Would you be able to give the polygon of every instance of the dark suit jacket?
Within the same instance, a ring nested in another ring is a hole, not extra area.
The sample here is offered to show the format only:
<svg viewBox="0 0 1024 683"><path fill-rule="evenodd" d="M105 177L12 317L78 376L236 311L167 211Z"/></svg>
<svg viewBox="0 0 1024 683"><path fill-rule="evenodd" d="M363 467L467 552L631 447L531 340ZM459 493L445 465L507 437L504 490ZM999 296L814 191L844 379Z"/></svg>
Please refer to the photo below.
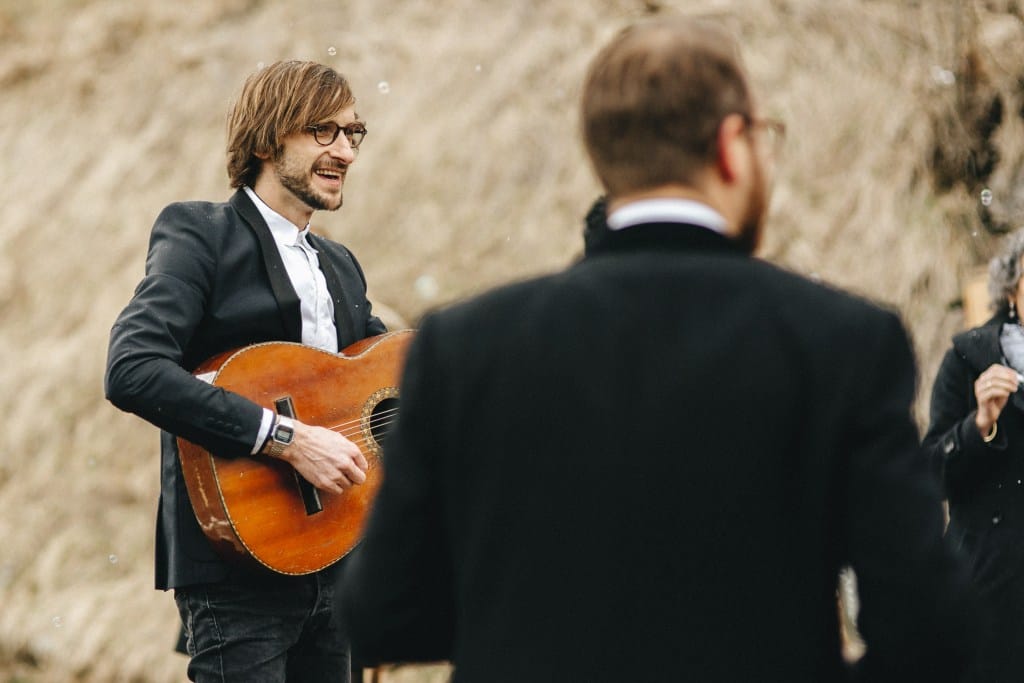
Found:
<svg viewBox="0 0 1024 683"><path fill-rule="evenodd" d="M457 681L803 681L817 683L846 679L838 631L836 590L839 567L850 563L858 573L862 603L860 625L869 647L861 672L875 680L952 680L961 655L962 577L943 544L939 487L926 468L911 413L916 371L905 331L896 315L746 256L730 241L702 227L654 223L588 239L589 256L562 273L504 287L423 320L403 375L401 418L385 454L386 476L363 541L344 574L340 604L356 648L371 661L452 660Z"/></svg>
<svg viewBox="0 0 1024 683"><path fill-rule="evenodd" d="M158 216L152 231L144 277L111 330L106 377L106 395L117 407L141 416L161 429L161 491L157 525L156 586L163 589L224 579L228 568L212 551L197 523L187 496L174 436L182 436L219 455L229 457L249 454L255 443L263 410L254 402L195 379L189 371L208 358L223 351L265 341L301 341L300 305L270 232L253 202L240 190L226 203L191 202L171 204ZM362 271L354 256L342 245L311 234L308 239L316 250L333 299L340 348L371 335L385 332L384 325L372 313Z"/></svg>

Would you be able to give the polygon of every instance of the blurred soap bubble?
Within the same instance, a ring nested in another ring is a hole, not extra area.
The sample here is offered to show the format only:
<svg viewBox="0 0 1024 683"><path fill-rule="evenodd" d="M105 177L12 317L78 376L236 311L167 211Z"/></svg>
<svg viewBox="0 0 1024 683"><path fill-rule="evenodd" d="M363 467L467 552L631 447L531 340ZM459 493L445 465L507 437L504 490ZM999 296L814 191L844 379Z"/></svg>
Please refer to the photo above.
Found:
<svg viewBox="0 0 1024 683"><path fill-rule="evenodd" d="M390 91L390 86L388 82L382 80L377 84L378 91L382 94L388 94Z"/></svg>
<svg viewBox="0 0 1024 683"><path fill-rule="evenodd" d="M52 619L52 623L55 628L60 628L63 626L63 622L61 616L54 616Z"/></svg>
<svg viewBox="0 0 1024 683"><path fill-rule="evenodd" d="M335 56L337 53L337 49L333 46L331 46L327 48L327 54L331 56Z"/></svg>
<svg viewBox="0 0 1024 683"><path fill-rule="evenodd" d="M477 73L478 71L478 73L482 71L482 65L480 64L476 64L474 68Z"/></svg>
<svg viewBox="0 0 1024 683"><path fill-rule="evenodd" d="M108 560L111 565L115 565L117 564L119 560L118 556L114 554L110 554L108 557Z"/></svg>
<svg viewBox="0 0 1024 683"><path fill-rule="evenodd" d="M440 289L436 279L430 275L422 275L416 279L414 286L415 290L422 299L429 300L436 298Z"/></svg>
<svg viewBox="0 0 1024 683"><path fill-rule="evenodd" d="M950 86L956 83L956 75L950 70L934 64L931 69L931 75L933 82L941 86Z"/></svg>
<svg viewBox="0 0 1024 683"><path fill-rule="evenodd" d="M983 206L990 206L992 202L993 194L991 190L986 188L981 191L980 196L980 200Z"/></svg>

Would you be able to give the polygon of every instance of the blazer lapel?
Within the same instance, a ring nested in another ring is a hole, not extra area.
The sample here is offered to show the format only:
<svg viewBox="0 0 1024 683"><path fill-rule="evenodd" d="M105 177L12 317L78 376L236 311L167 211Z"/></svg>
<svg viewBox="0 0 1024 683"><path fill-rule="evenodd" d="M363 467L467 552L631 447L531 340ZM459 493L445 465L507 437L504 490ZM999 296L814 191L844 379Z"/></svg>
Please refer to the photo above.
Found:
<svg viewBox="0 0 1024 683"><path fill-rule="evenodd" d="M302 328L300 304L299 298L292 285L271 232L261 215L244 190L240 189L230 199L231 204L253 231L259 242L265 267L268 275L273 293L277 301L287 339L298 341L302 339Z"/></svg>
<svg viewBox="0 0 1024 683"><path fill-rule="evenodd" d="M339 350L343 349L357 341L354 323L341 281L335 269L325 256L325 250L315 243L317 238L311 234L312 242L316 247L319 266L325 277L326 283L334 305L334 318L337 334Z"/></svg>

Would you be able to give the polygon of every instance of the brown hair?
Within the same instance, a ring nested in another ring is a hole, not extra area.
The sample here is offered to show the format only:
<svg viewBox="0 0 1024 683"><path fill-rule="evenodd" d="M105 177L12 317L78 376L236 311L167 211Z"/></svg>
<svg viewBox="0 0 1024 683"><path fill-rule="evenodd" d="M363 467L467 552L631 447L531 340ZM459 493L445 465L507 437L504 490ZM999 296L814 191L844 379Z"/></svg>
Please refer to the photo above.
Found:
<svg viewBox="0 0 1024 683"><path fill-rule="evenodd" d="M317 63L292 60L274 63L250 75L228 116L227 169L231 187L236 188L254 183L262 168L262 161L257 154L274 158L279 154L284 136L300 131L304 126L328 119L356 101L347 80L332 68Z"/></svg>
<svg viewBox="0 0 1024 683"><path fill-rule="evenodd" d="M584 84L581 112L584 143L598 177L611 196L672 183L693 184L700 172L715 159L717 131L722 120L731 113L751 115L751 99L736 43L726 31L706 21L677 17L669 19L649 20L624 29L592 61Z"/></svg>

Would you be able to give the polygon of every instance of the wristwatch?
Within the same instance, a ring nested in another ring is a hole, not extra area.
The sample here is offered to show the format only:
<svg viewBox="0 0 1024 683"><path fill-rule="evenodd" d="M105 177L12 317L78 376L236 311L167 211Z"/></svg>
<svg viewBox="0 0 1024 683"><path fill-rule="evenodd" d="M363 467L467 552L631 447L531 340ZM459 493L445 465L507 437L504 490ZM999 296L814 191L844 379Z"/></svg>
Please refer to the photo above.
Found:
<svg viewBox="0 0 1024 683"><path fill-rule="evenodd" d="M278 415L271 429L270 434L262 449L262 453L268 456L276 458L280 457L288 445L290 445L294 437L294 423L290 418Z"/></svg>

